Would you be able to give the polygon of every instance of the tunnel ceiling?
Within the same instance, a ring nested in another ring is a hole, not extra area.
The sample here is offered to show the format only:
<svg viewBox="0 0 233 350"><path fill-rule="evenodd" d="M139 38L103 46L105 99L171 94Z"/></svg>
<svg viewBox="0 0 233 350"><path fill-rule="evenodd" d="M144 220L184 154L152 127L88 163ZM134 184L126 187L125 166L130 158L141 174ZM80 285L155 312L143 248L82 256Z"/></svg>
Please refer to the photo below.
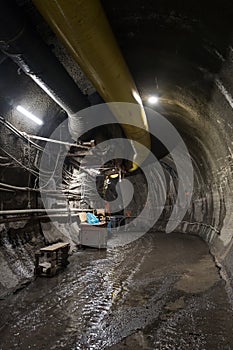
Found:
<svg viewBox="0 0 233 350"><path fill-rule="evenodd" d="M154 93L160 94L160 104L154 108L170 120L179 130L188 146L194 162L207 182L211 180L212 173L216 174L219 168L223 168L231 162L232 132L232 99L231 95L232 87L232 37L233 27L232 22L233 6L231 1L216 2L212 1L142 1L121 1L116 2L104 0L102 2L116 37L146 106L147 96ZM220 159L225 161L220 165Z"/></svg>
<svg viewBox="0 0 233 350"><path fill-rule="evenodd" d="M114 1L102 0L103 6L122 52L145 104L148 95L157 92L160 96L160 103L155 109L167 117L180 131L191 148L195 150L202 147L203 139L206 135L205 128L212 129L212 135L206 145L207 152L215 144L221 141L218 122L222 115L222 108L229 108L229 104L224 95L226 88L221 86L222 79L230 73L232 59L232 23L233 7L231 1L212 2L190 1L145 1L141 0L133 1ZM55 122L59 109L43 92L38 93L38 87L32 87L28 77L22 77L17 67L8 59L3 62L0 67L2 77L1 86L1 96L9 105L9 100L18 93L18 97L30 89L30 98L25 97L36 106L49 122L51 131ZM92 85L77 66L29 0L17 0L17 3L28 19L66 68L84 94L91 95L95 90ZM225 118L231 120L231 108ZM227 77L227 89L231 87L231 83ZM49 134L48 128L40 131ZM3 103L2 113L6 112ZM31 87L25 90L25 84ZM14 118L11 113L10 119Z"/></svg>
<svg viewBox="0 0 233 350"><path fill-rule="evenodd" d="M130 6L128 1L119 1L114 6L112 2L103 1L104 6L115 34L143 98L155 91L157 84L162 100L160 112L173 117L179 127L182 120L182 115L187 128L186 122L199 129L199 124L194 125L195 119L195 114L202 118L208 117L201 111L212 98L215 85L215 79L222 70L224 63L231 52L233 7L230 1L217 2L183 1L141 1L133 1Z"/></svg>

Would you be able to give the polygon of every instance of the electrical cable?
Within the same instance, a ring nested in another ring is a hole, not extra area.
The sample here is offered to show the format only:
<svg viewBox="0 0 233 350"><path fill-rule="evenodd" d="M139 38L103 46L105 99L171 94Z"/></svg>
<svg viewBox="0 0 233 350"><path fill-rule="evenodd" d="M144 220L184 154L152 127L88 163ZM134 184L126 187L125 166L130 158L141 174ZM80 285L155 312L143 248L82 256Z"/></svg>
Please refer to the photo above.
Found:
<svg viewBox="0 0 233 350"><path fill-rule="evenodd" d="M31 142L29 143L37 149L41 151L43 151L43 148L37 144L31 141L29 138L25 137L24 133L21 132L10 123L3 118L4 117L0 116L0 123L10 130L12 132L17 136L26 142Z"/></svg>
<svg viewBox="0 0 233 350"><path fill-rule="evenodd" d="M38 176L38 172L35 171L27 167L19 161L13 156L6 151L6 150L1 147L0 147L3 152L5 153L11 158L18 164L26 170L31 173L35 176Z"/></svg>

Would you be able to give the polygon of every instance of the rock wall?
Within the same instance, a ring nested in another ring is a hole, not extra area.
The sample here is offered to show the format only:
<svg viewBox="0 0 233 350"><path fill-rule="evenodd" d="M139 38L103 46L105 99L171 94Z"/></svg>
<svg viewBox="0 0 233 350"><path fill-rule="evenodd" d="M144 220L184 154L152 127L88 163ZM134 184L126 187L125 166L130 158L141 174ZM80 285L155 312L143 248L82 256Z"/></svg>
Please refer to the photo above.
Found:
<svg viewBox="0 0 233 350"><path fill-rule="evenodd" d="M44 245L44 238L40 231L40 227L38 222L32 221L24 222L1 224L0 227L0 298L4 297L8 294L16 291L34 278L34 261L35 251Z"/></svg>

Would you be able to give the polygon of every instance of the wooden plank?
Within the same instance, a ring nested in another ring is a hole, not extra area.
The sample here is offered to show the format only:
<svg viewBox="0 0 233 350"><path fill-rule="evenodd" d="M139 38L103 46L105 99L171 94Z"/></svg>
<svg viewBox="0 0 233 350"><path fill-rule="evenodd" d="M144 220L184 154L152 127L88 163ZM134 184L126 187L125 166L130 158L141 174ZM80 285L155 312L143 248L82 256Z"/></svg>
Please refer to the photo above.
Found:
<svg viewBox="0 0 233 350"><path fill-rule="evenodd" d="M59 249L69 246L69 243L66 243L61 242L48 246L41 248L40 251L45 252L52 252Z"/></svg>

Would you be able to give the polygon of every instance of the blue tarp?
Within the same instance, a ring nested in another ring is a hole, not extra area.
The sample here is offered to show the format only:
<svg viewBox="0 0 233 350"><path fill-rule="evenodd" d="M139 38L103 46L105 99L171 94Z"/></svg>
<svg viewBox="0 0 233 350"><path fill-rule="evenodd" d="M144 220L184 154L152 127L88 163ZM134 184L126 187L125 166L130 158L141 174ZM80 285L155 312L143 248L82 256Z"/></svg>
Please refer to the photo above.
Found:
<svg viewBox="0 0 233 350"><path fill-rule="evenodd" d="M89 224L95 224L99 223L99 219L93 214L88 212L86 215L87 221Z"/></svg>

